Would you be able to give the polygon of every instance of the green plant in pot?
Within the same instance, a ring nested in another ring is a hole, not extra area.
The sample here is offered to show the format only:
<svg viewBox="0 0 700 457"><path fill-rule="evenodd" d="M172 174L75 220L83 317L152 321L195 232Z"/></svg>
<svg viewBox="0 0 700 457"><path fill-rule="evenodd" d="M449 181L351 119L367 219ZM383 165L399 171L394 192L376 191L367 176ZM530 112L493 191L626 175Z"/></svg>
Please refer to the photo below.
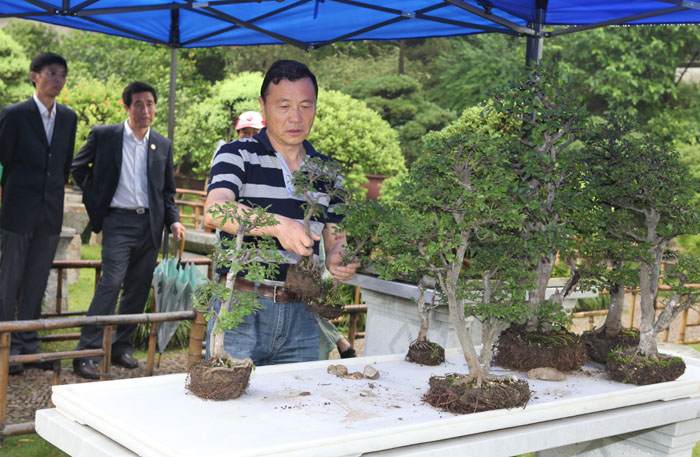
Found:
<svg viewBox="0 0 700 457"><path fill-rule="evenodd" d="M262 208L241 208L234 201L212 207L209 212L223 223L234 220L239 228L232 239L221 238L218 243L212 256L214 263L220 268L228 269L227 279L225 283L208 282L198 288L195 292L196 307L200 310L206 310L206 318L215 322L210 345L210 359L190 367L186 388L200 398L215 400L225 400L237 398L243 393L248 384L251 373L254 367L251 359L247 358L242 360L231 358L224 349L224 333L239 326L246 317L261 307L254 292L236 290L236 279L240 276L249 281L259 283L276 272L277 264L283 261L272 239L259 239L253 242L244 241L245 234L253 230L274 225L277 221Z"/></svg>

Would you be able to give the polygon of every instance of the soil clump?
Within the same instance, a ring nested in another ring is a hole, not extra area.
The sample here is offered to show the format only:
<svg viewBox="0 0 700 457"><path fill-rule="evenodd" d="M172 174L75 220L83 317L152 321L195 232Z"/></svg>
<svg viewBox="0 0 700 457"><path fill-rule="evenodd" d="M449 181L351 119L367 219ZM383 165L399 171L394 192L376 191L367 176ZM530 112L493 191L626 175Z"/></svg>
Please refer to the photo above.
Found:
<svg viewBox="0 0 700 457"><path fill-rule="evenodd" d="M424 401L434 407L458 414L467 414L504 408L508 409L525 406L530 399L531 393L527 381L510 378L486 378L478 388L475 380L467 375L449 374L445 376L432 376L429 381L430 388L423 397Z"/></svg>
<svg viewBox="0 0 700 457"><path fill-rule="evenodd" d="M685 371L686 366L682 358L660 354L656 357L645 356L637 353L634 349L630 350L617 349L611 352L608 357L607 368L608 373L611 378L616 381L630 384L641 385L645 385L673 381L682 375Z"/></svg>
<svg viewBox="0 0 700 457"><path fill-rule="evenodd" d="M613 337L608 337L604 329L583 332L581 337L586 348L588 356L593 361L604 364L607 363L608 355L611 351L617 348L621 348L625 349L638 346L639 342L639 332L635 329L621 329L620 333Z"/></svg>
<svg viewBox="0 0 700 457"><path fill-rule="evenodd" d="M430 366L436 366L445 362L445 351L443 347L436 343L429 341L415 341L410 344L406 357L406 360L418 364Z"/></svg>
<svg viewBox="0 0 700 457"><path fill-rule="evenodd" d="M495 355L495 363L500 366L521 371L526 371L540 367L551 367L563 372L572 371L580 368L587 360L586 348L579 336L565 330L553 331L548 333L532 332L526 332L523 327L509 328L500 336Z"/></svg>
<svg viewBox="0 0 700 457"><path fill-rule="evenodd" d="M190 368L186 382L186 388L199 398L210 400L228 400L238 398L246 390L254 364L251 359L238 360L230 359L212 359L195 364Z"/></svg>

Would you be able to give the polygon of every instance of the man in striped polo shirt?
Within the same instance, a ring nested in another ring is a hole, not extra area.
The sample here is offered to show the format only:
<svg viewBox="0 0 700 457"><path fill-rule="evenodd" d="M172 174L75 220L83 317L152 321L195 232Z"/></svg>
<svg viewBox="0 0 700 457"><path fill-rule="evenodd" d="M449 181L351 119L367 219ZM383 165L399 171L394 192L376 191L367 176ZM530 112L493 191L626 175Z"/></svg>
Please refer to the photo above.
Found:
<svg viewBox="0 0 700 457"><path fill-rule="evenodd" d="M355 274L358 264L343 265L341 261L346 242L345 235L336 231L334 225L341 220L334 210L334 205L340 202L323 199L327 209L326 214L315 221L311 237L307 236L301 221L303 217L302 199L295 195L291 174L298 170L306 157L322 157L307 140L315 118L318 87L315 76L304 64L289 60L281 60L274 63L266 73L261 88L260 104L266 123L266 128L252 138L232 142L221 147L214 158L205 206L206 223L226 233L235 233L237 229L235 222L229 221L225 224L211 216L209 209L214 205L236 200L241 207L260 206L273 215L279 224L250 232L251 238L264 235L273 237L285 257L292 263L300 258L318 253L318 242L322 234L326 253L326 267L336 280L348 280ZM243 290L256 290L263 309L246 318L239 327L225 333L225 350L234 358L251 357L256 365L297 362L319 359L319 329L314 315L283 286L288 264L282 264L277 279L261 284L251 284L241 278L236 280L236 287Z"/></svg>

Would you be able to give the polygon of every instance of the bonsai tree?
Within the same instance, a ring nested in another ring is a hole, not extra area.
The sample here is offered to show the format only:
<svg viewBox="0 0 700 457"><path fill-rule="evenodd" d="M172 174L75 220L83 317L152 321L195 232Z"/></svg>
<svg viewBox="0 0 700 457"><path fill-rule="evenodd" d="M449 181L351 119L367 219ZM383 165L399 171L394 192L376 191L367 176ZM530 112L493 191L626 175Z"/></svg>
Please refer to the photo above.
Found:
<svg viewBox="0 0 700 457"><path fill-rule="evenodd" d="M610 149L607 153L608 166L596 168L595 182L596 197L601 203L615 210L619 214L610 230L623 239L631 246L639 247L638 252L641 317L640 326L640 341L635 353L648 364L665 358L658 353L656 341L657 335L668 328L670 320L678 314L671 309L662 313L663 319L656 317L655 303L657 299L662 262L672 239L679 235L697 232L699 219L697 210L693 203L694 191L699 183L693 178L668 139L654 134L628 130L621 139L623 147ZM629 363L636 363L634 358Z"/></svg>
<svg viewBox="0 0 700 457"><path fill-rule="evenodd" d="M273 275L282 259L272 239L259 239L254 242L244 241L244 236L254 229L274 225L278 222L263 208L244 209L239 207L234 201L212 207L209 212L224 224L232 220L239 227L233 239L221 238L213 254L213 260L217 266L228 269L226 285L209 281L195 291L195 299L200 309L208 309L207 318L214 322L210 349L211 353L208 361L191 367L186 387L196 395L202 398L220 400L236 398L246 389L254 363L249 359L240 360L231 358L226 352L224 346L224 333L239 326L247 316L259 309L260 305L254 292L236 290L236 279L240 273L248 280L254 282L261 282L267 277Z"/></svg>
<svg viewBox="0 0 700 457"><path fill-rule="evenodd" d="M473 312L474 308L464 304L464 291L471 286L464 274L465 261L481 240L496 240L500 231L517 230L522 224L522 209L515 205L510 195L517 183L517 176L505 167L508 158L500 144L498 131L492 128L496 119L482 118L480 108L468 111L457 124L437 133L429 134L425 140L423 154L416 162L400 188L400 195L390 206L388 217L380 223L379 249L392 244L392 232L400 239L409 239L407 233L411 234L419 257L401 257L402 268L408 272L425 269L435 281L440 297L446 304L469 370L468 375L431 378L431 388L425 398L429 402L456 412L472 412L503 407L511 407L525 404L529 398L529 389L526 382L509 379L496 379L490 376L490 366L480 363L467 320L467 312ZM482 293L482 297L490 301L494 296ZM490 280L497 280L495 271ZM485 302L484 307L494 306Z"/></svg>
<svg viewBox="0 0 700 457"><path fill-rule="evenodd" d="M537 68L525 78L496 93L490 108L501 122L500 129L503 139L501 146L509 153L506 168L517 175L517 185L512 192L513 204L523 209L524 218L520 235L524 241L523 250L531 269L536 272L536 282L527 295L530 317L524 326L511 329L507 338L502 338L498 348L497 363L517 369L529 369L544 366L554 367L565 371L579 368L585 360L585 349L578 336L566 331L567 319L562 307L563 301L574 289L579 278L576 268L570 268L570 276L564 286L547 299L546 292L557 257L565 260L571 258L571 244L576 235L572 217L582 202L578 139L583 115L575 104L571 92L551 69ZM520 351L524 346L532 354L537 350L541 356L524 359L511 352ZM568 262L570 267L576 266L573 262Z"/></svg>
<svg viewBox="0 0 700 457"><path fill-rule="evenodd" d="M620 209L600 199L599 191L610 185L607 175L609 167L623 167L622 163L610 160L624 154L629 145L626 137L632 128L631 119L618 113L610 113L604 118L591 120L584 139L585 146L582 162L587 165L583 181L588 203L577 218L578 230L581 235L577 244L577 254L581 260L579 268L582 284L591 289L607 290L610 300L604 324L591 332L584 332L583 336L590 358L601 363L606 363L609 351L620 346L636 346L639 342L638 330L623 328L622 321L626 287L637 287L639 279L639 259L643 254L643 247L638 243L629 241L618 228L626 216Z"/></svg>
<svg viewBox="0 0 700 457"><path fill-rule="evenodd" d="M316 157L307 157L299 168L293 175L293 183L296 196L303 200L304 217L302 222L307 236L313 236L320 237L324 226L318 219L324 215L325 207L329 207L329 211L336 211L338 205L342 203L347 194L340 180L341 167L337 162ZM309 309L328 319L338 317L342 311L343 304L336 283L329 277L323 275L324 270L313 255L300 258L298 262L290 267L287 272L286 285L300 295Z"/></svg>

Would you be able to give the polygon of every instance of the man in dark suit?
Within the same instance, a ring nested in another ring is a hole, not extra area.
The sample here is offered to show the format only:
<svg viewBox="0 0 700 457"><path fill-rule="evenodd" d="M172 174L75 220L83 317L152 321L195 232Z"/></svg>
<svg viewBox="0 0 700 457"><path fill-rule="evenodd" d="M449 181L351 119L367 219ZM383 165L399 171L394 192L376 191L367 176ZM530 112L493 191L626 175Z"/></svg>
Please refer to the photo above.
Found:
<svg viewBox="0 0 700 457"><path fill-rule="evenodd" d="M176 239L184 236L185 228L179 221L178 209L174 202L175 187L173 172L173 155L171 142L150 128L156 114L157 94L153 86L136 81L126 87L122 96L128 119L122 124L94 127L72 164L73 179L81 188L93 231L102 233L102 274L87 315L110 315L114 313L120 291L119 314L133 314L143 312L148 295L164 226L168 226ZM135 325L119 325L112 346L112 363L128 368L138 368L138 361L132 357L133 349L131 339ZM86 325L82 329L78 349L102 347L102 328ZM93 358L73 359L74 371L84 378L99 379L98 361Z"/></svg>
<svg viewBox="0 0 700 457"><path fill-rule="evenodd" d="M0 320L26 320L40 318L42 300L60 235L63 217L64 187L68 177L75 143L77 116L73 111L55 101L65 84L67 75L67 63L63 57L52 53L44 53L35 57L30 64L30 79L35 88L33 96L26 101L9 106L0 113L0 162L3 166L2 187L2 207L0 211ZM22 332L11 335L11 355L36 353L40 349L37 332ZM23 371L23 365L11 365L10 374L17 374Z"/></svg>

